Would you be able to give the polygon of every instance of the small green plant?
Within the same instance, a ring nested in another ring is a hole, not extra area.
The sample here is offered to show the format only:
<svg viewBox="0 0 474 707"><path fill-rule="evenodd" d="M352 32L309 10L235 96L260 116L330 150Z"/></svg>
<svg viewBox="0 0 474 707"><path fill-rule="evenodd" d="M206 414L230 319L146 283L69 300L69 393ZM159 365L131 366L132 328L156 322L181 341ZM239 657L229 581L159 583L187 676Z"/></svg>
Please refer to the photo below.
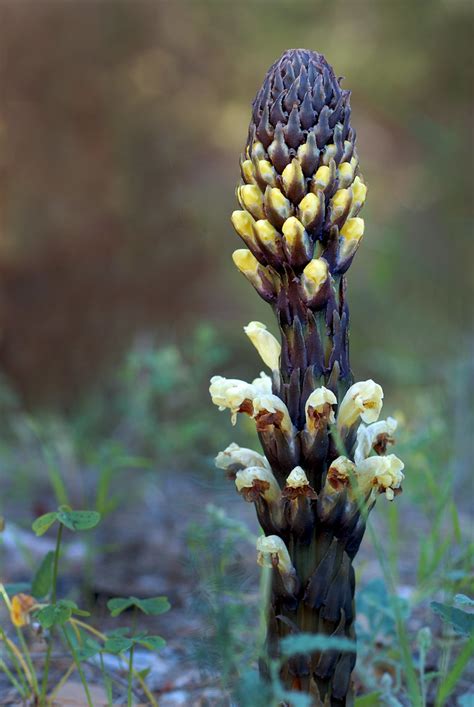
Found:
<svg viewBox="0 0 474 707"><path fill-rule="evenodd" d="M74 532L90 530L96 527L100 520L98 511L74 510L67 506L60 506L57 511L47 513L35 519L32 528L39 537L56 525L56 550L47 553L40 564L30 585L0 586L0 592L6 605L17 634L18 646L8 636L6 631L0 626L0 638L4 644L11 666L1 659L0 667L23 699L33 698L40 707L49 704L75 668L79 675L89 707L93 707L89 686L83 668L83 662L99 656L109 704L112 704L112 678L105 672L103 653L119 655L130 652L127 664L128 684L128 704L132 706L132 694L133 680L137 680L152 705L157 704L144 682L144 677L133 668L134 646L140 645L152 651L160 650L165 644L164 638L135 630L136 611L149 615L159 615L169 610L170 606L165 597L139 599L135 597L111 599L108 605L112 616L117 616L127 609L134 608L133 628L121 627L107 634L102 633L84 621L91 614L79 608L74 600L58 597L58 581L63 534L65 529ZM47 642L46 653L41 680L33 663L23 631L33 621L40 625ZM57 641L61 642L72 658L72 664L56 685L50 685L49 677L51 670L52 648Z"/></svg>

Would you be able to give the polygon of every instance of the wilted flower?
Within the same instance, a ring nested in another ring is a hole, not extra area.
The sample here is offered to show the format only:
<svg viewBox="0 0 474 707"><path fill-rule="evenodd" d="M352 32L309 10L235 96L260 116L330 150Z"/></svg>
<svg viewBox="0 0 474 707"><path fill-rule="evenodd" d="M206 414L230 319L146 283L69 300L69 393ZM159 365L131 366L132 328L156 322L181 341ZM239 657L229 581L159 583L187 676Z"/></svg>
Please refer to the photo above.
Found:
<svg viewBox="0 0 474 707"><path fill-rule="evenodd" d="M373 449L379 454L385 454L387 445L394 443L393 435L397 427L397 422L394 418L390 417L386 420L382 420L367 426L363 424L360 425L357 432L357 440L354 458L356 464L359 464L368 457Z"/></svg>
<svg viewBox="0 0 474 707"><path fill-rule="evenodd" d="M256 321L252 321L243 329L257 350L263 361L271 370L278 370L281 351L281 346L277 339L269 332L264 324Z"/></svg>
<svg viewBox="0 0 474 707"><path fill-rule="evenodd" d="M257 539L256 547L258 552L257 561L262 567L273 568L277 568L281 574L291 574L294 570L286 545L280 537L275 535L261 536Z"/></svg>
<svg viewBox="0 0 474 707"><path fill-rule="evenodd" d="M339 429L349 428L357 421L360 416L363 421L369 423L375 422L378 418L382 407L383 391L380 385L376 384L373 380L369 380L356 383L351 386L345 395L340 405L337 416L337 424Z"/></svg>
<svg viewBox="0 0 474 707"><path fill-rule="evenodd" d="M254 417L256 421L258 431L265 431L268 427L272 425L284 432L287 436L291 437L293 429L292 422L287 408L283 401L275 395L268 394L266 395L258 395L253 401Z"/></svg>
<svg viewBox="0 0 474 707"><path fill-rule="evenodd" d="M286 480L286 485L292 488L297 488L302 486L309 485L309 481L303 468L297 465L288 476Z"/></svg>
<svg viewBox="0 0 474 707"><path fill-rule="evenodd" d="M331 406L337 404L337 399L333 392L323 386L316 389L311 393L306 402L305 407L306 425L308 430L314 433L316 430L326 426L335 422L335 416Z"/></svg>
<svg viewBox="0 0 474 707"><path fill-rule="evenodd" d="M253 466L240 471L236 475L235 482L237 490L249 501L255 501L258 496L263 496L267 502L275 502L279 499L281 494L279 486L271 470L260 466Z"/></svg>
<svg viewBox="0 0 474 707"><path fill-rule="evenodd" d="M326 486L330 492L333 491L340 491L349 485L351 480L356 475L356 468L354 463L345 456L340 456L332 462L328 470L326 480Z"/></svg>
<svg viewBox="0 0 474 707"><path fill-rule="evenodd" d="M238 412L244 412L253 417L253 410L252 401L259 391L255 386L237 379L230 379L220 376L213 376L211 379L211 384L209 389L213 403L218 406L221 411L227 408L231 410L231 416L232 424L235 424Z"/></svg>
<svg viewBox="0 0 474 707"><path fill-rule="evenodd" d="M381 493L384 492L388 500L392 500L399 489L404 478L402 471L405 465L394 453L386 456L373 456L366 459L359 464L357 468L357 478L359 487L364 494L371 488Z"/></svg>
<svg viewBox="0 0 474 707"><path fill-rule="evenodd" d="M35 598L29 595L22 593L20 593L12 597L10 611L11 622L17 627L22 627L30 623L30 612L37 606L37 602Z"/></svg>
<svg viewBox="0 0 474 707"><path fill-rule="evenodd" d="M215 466L226 471L237 471L249 467L260 467L269 469L270 466L265 456L247 448L241 447L235 443L231 443L226 449L218 453L215 459Z"/></svg>

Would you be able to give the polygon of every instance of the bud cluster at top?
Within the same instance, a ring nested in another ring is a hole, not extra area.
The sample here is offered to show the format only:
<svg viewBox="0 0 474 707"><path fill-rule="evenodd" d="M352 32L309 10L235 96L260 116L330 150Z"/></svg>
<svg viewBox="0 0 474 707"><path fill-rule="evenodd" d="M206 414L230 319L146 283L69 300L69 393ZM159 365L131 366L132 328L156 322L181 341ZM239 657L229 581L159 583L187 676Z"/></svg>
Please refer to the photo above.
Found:
<svg viewBox="0 0 474 707"><path fill-rule="evenodd" d="M328 276L343 273L349 267L364 231L364 223L358 214L365 200L366 188L360 175L355 147L355 134L350 125L350 92L342 89L332 69L323 56L315 52L297 49L287 51L270 69L254 101L246 152L241 161L242 182L236 193L242 209L233 213L231 222L249 249L234 252L234 262L268 302L277 296L281 273L291 269L301 281L302 299L312 308Z"/></svg>

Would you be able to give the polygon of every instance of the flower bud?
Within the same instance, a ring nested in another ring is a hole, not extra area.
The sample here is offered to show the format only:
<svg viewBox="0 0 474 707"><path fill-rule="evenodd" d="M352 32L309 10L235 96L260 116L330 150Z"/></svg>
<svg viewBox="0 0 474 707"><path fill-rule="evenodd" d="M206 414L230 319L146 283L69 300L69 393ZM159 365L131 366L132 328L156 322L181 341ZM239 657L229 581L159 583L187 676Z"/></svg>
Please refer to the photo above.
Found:
<svg viewBox="0 0 474 707"><path fill-rule="evenodd" d="M337 423L338 429L350 428L355 424L360 416L363 421L369 423L377 421L382 407L383 391L380 385L376 384L373 380L369 380L356 383L351 386L345 395L339 407L337 418Z"/></svg>
<svg viewBox="0 0 474 707"><path fill-rule="evenodd" d="M363 183L359 176L355 177L355 178L351 188L353 197L350 212L350 216L352 217L357 215L364 204L366 199L367 190L367 186Z"/></svg>
<svg viewBox="0 0 474 707"><path fill-rule="evenodd" d="M338 189L330 201L331 215L331 225L342 220L348 212L351 204L351 192L347 189Z"/></svg>
<svg viewBox="0 0 474 707"><path fill-rule="evenodd" d="M364 233L364 219L357 217L348 219L340 230L340 244L338 258L338 263L346 260L354 254Z"/></svg>
<svg viewBox="0 0 474 707"><path fill-rule="evenodd" d="M264 197L264 206L266 215L268 219L275 227L280 228L284 222L292 213L292 206L290 202L277 187L273 188L267 187Z"/></svg>
<svg viewBox="0 0 474 707"><path fill-rule="evenodd" d="M333 143L327 145L323 153L322 158L323 165L328 165L336 156L338 151L337 146Z"/></svg>
<svg viewBox="0 0 474 707"><path fill-rule="evenodd" d="M249 281L263 298L268 302L272 302L275 297L275 289L273 284L265 269L260 264L253 254L248 249L239 249L233 252L232 257L235 265Z"/></svg>
<svg viewBox="0 0 474 707"><path fill-rule="evenodd" d="M386 456L373 456L366 459L357 467L357 478L360 490L366 494L371 488L380 493L385 493L387 499L391 501L399 490L404 477L403 471L404 464L394 453Z"/></svg>
<svg viewBox="0 0 474 707"><path fill-rule="evenodd" d="M274 535L268 536L260 536L257 540L256 548L258 552L257 563L263 567L272 568L277 568L280 573L286 575L294 573L294 569L286 546L282 539L278 536Z"/></svg>
<svg viewBox="0 0 474 707"><path fill-rule="evenodd" d="M340 188L345 188L351 185L353 181L354 177L354 170L352 166L349 162L343 162L339 164L337 169L338 183Z"/></svg>
<svg viewBox="0 0 474 707"><path fill-rule="evenodd" d="M378 421L368 426L361 424L357 431L357 439L354 457L355 463L359 464L370 455L373 449L379 454L385 454L387 445L394 443L393 435L397 427L397 422L394 418L390 417L385 420Z"/></svg>
<svg viewBox="0 0 474 707"><path fill-rule="evenodd" d="M228 472L235 472L248 467L260 467L270 469L270 466L266 457L253 450L247 448L241 447L235 443L231 443L226 449L218 453L215 459L215 464L217 468L222 469Z"/></svg>
<svg viewBox="0 0 474 707"><path fill-rule="evenodd" d="M315 194L310 192L301 201L298 208L298 216L304 227L308 229L311 232L320 226L324 212L324 200L322 192Z"/></svg>
<svg viewBox="0 0 474 707"><path fill-rule="evenodd" d="M243 329L257 350L263 361L271 370L278 370L281 351L281 346L277 339L268 331L266 326L260 322L252 321Z"/></svg>
<svg viewBox="0 0 474 707"><path fill-rule="evenodd" d="M337 404L337 399L332 391L324 387L321 387L314 390L307 399L305 406L306 426L309 431L313 433L322 428L326 428L328 424L333 424L335 421L335 416L331 406Z"/></svg>
<svg viewBox="0 0 474 707"><path fill-rule="evenodd" d="M263 251L277 257L281 257L281 240L280 235L271 223L267 219L262 219L255 222L254 229L257 239L259 245Z"/></svg>
<svg viewBox="0 0 474 707"><path fill-rule="evenodd" d="M255 253L261 253L254 232L253 226L255 222L254 219L248 211L244 210L240 211L235 209L231 216L231 220L235 230L249 248Z"/></svg>
<svg viewBox="0 0 474 707"><path fill-rule="evenodd" d="M260 178L260 180L271 187L275 187L277 182L277 174L275 169L271 163L267 160L259 160L256 164L257 173Z"/></svg>
<svg viewBox="0 0 474 707"><path fill-rule="evenodd" d="M318 191L325 191L329 184L331 180L331 171L329 166L323 164L316 172L313 177L311 184L311 190L314 194Z"/></svg>
<svg viewBox="0 0 474 707"><path fill-rule="evenodd" d="M300 281L300 287L304 301L310 306L318 306L321 304L320 300L324 297L326 284L329 280L329 273L327 261L322 258L313 258L304 269Z"/></svg>
<svg viewBox="0 0 474 707"><path fill-rule="evenodd" d="M253 466L240 471L236 475L235 482L237 490L244 495L245 499L252 502L256 500L258 496L262 496L268 503L275 503L280 499L281 495L280 488L271 470L260 466Z"/></svg>
<svg viewBox="0 0 474 707"><path fill-rule="evenodd" d="M302 223L296 218L292 216L285 221L282 227L283 239L283 243L286 256L290 265L295 268L304 266L311 258L313 250L313 246L309 237Z"/></svg>
<svg viewBox="0 0 474 707"><path fill-rule="evenodd" d="M248 159L241 162L241 167L242 177L247 184L256 184L256 180L255 171L252 161Z"/></svg>
<svg viewBox="0 0 474 707"><path fill-rule="evenodd" d="M298 204L306 193L305 180L303 172L299 161L295 158L284 169L281 176L284 189L286 195L294 204Z"/></svg>
<svg viewBox="0 0 474 707"><path fill-rule="evenodd" d="M240 185L237 191L239 201L242 207L252 214L255 219L259 219L264 218L263 201L263 196L261 191L258 186L251 184Z"/></svg>

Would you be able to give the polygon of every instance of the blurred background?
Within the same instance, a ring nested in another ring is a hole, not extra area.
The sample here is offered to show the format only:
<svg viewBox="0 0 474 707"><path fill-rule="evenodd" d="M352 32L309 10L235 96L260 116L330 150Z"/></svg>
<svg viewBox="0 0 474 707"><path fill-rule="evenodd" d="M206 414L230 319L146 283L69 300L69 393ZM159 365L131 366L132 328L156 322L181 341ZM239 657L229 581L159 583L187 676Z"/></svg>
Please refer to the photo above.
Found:
<svg viewBox="0 0 474 707"><path fill-rule="evenodd" d="M129 516L125 541L141 547L159 530L152 553L161 548L164 519L180 538L195 518L201 523L205 501L226 507L256 532L252 509L239 502L212 467L214 454L233 440L256 443L245 421L234 431L227 416L212 407L207 392L209 375L256 376L260 365L241 328L255 318L273 327L270 311L231 264L231 252L241 245L230 224L252 101L268 67L288 47L307 47L323 53L350 89L362 171L369 189L365 210L366 236L349 274L352 366L357 379L372 377L384 386L388 414L396 413L405 424L398 453L410 462L406 490L397 511L390 510L390 535L406 533L406 545L392 556L406 586L422 588L437 572L441 582L428 591L446 590L447 562L465 565L460 532L473 532L465 488L471 488L472 429L473 279L472 185L473 11L468 0L305 1L227 0L87 0L0 0L0 351L3 478L0 482L0 512L21 530L37 514L67 500L77 507L94 504L109 519L109 534L124 528L114 514L126 497ZM169 561L134 569L142 593L161 583L178 605L186 547L171 548ZM168 518L161 505L170 493L180 495L182 510ZM137 507L151 519L146 539L136 522ZM122 547L114 566L119 577L130 574ZM458 544L437 557L448 527ZM454 531L445 516L457 504L461 519ZM25 563L7 565L13 578L26 575ZM373 562L368 540L363 561ZM166 575L174 561L177 574Z"/></svg>

